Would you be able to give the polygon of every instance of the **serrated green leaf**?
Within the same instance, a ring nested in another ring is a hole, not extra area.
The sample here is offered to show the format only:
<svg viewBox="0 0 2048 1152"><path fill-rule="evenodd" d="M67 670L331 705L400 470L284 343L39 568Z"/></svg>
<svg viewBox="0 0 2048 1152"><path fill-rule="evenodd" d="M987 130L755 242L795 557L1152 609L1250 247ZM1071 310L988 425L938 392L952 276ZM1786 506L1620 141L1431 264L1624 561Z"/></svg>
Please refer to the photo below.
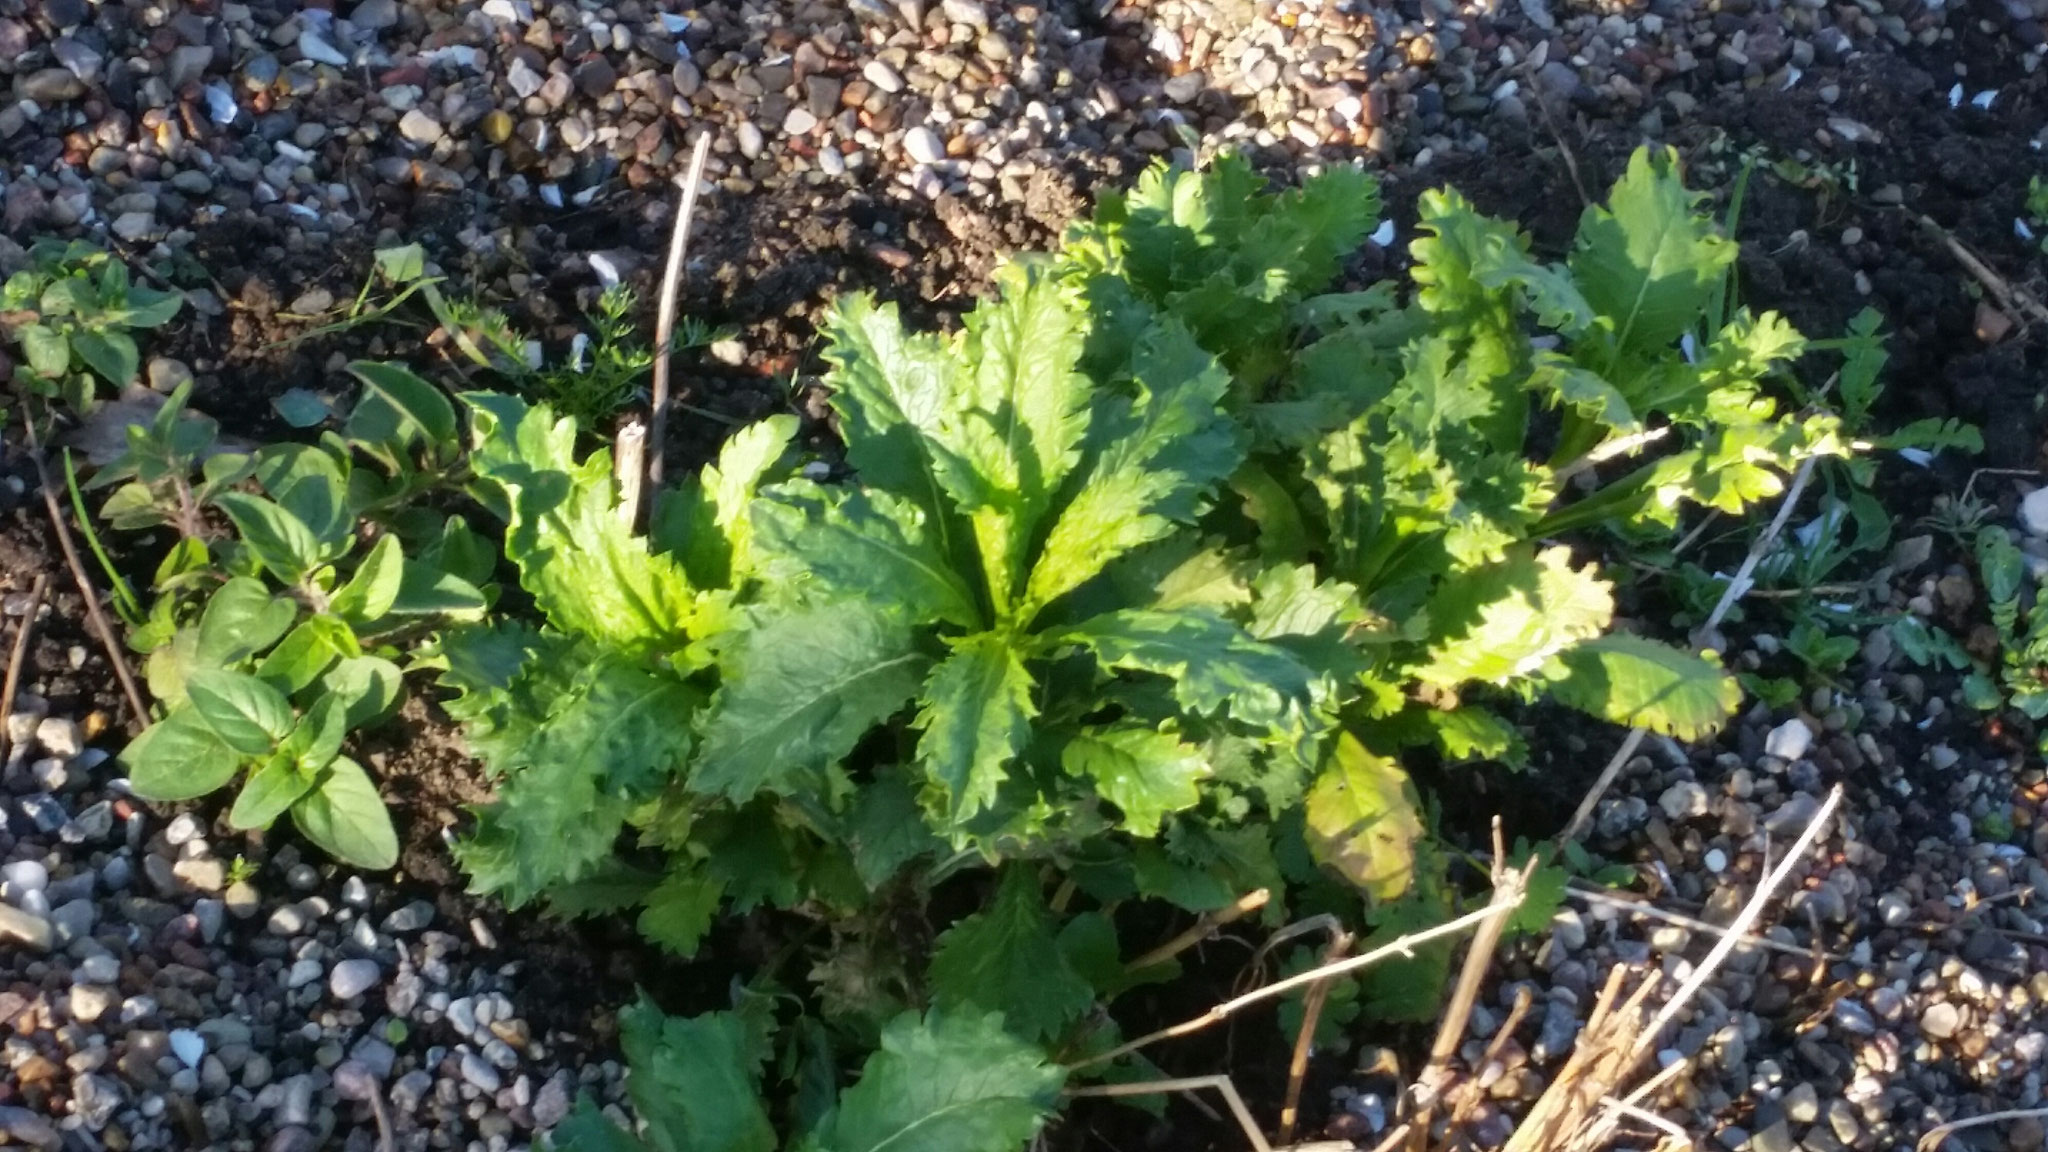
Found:
<svg viewBox="0 0 2048 1152"><path fill-rule="evenodd" d="M914 724L922 731L917 748L917 762L927 779L927 803L946 823L959 824L994 803L1010 764L1026 747L1038 709L1032 694L1037 685L1004 635L982 632L955 643L952 653L934 667L923 688L921 708Z"/></svg>
<svg viewBox="0 0 2048 1152"><path fill-rule="evenodd" d="M390 816L371 779L359 765L347 757L337 757L321 770L316 786L299 799L290 809L294 825L306 838L340 861L373 870L389 869L398 861L398 841Z"/></svg>
<svg viewBox="0 0 2048 1152"><path fill-rule="evenodd" d="M1091 985L1070 967L1060 949L1036 879L1028 867L1008 868L988 908L961 921L941 935L935 946L929 976L935 1006L954 1012L971 1005L1001 1012L1010 1029L1026 1038L1048 1041L1089 1008L1095 998Z"/></svg>
<svg viewBox="0 0 2048 1152"><path fill-rule="evenodd" d="M1499 685L1539 673L1549 660L1574 643L1600 635L1610 623L1614 609L1611 586L1598 578L1595 566L1573 569L1569 549L1555 546L1534 554L1524 551L1512 552L1506 560L1447 582L1428 608L1432 630L1439 637L1415 674L1422 682L1452 689L1470 680Z"/></svg>
<svg viewBox="0 0 2048 1152"><path fill-rule="evenodd" d="M1133 836L1148 837L1156 834L1165 815L1192 807L1200 800L1197 783L1211 773L1203 751L1170 733L1136 726L1085 729L1067 742L1061 752L1061 766L1067 774L1091 781L1097 793L1116 806L1123 816L1122 827Z"/></svg>
<svg viewBox="0 0 2048 1152"><path fill-rule="evenodd" d="M1734 243L1714 233L1711 223L1698 209L1700 197L1684 188L1675 151L1668 149L1638 149L1604 205L1589 206L1581 218L1569 263L1574 279L1597 313L1611 321L1613 346L1622 353L1642 354L1665 348L1692 327L1738 252Z"/></svg>
<svg viewBox="0 0 2048 1152"><path fill-rule="evenodd" d="M192 707L177 708L132 740L120 755L135 794L149 801L168 802L200 797L223 787L234 777L244 758L220 738Z"/></svg>
<svg viewBox="0 0 2048 1152"><path fill-rule="evenodd" d="M842 1092L838 1108L800 1148L805 1152L1017 1152L1037 1133L1055 1106L1065 1073L1045 1060L1043 1052L1006 1032L1000 1014L933 1012L923 1019L909 1013L891 1021L881 1034L879 1050L865 1062L858 1083Z"/></svg>
<svg viewBox="0 0 2048 1152"><path fill-rule="evenodd" d="M662 789L685 762L692 743L692 718L703 702L697 690L615 655L597 656L515 631L474 629L443 640L450 671L443 681L465 689L464 698L450 703L472 747L499 781L499 800L479 811L477 831L457 849L478 891L494 892L513 905L525 904L550 885L582 880L608 859L628 816Z"/></svg>
<svg viewBox="0 0 2048 1152"><path fill-rule="evenodd" d="M914 790L898 771L885 768L860 789L848 820L847 833L857 873L870 890L878 889L910 861L939 849L944 845L925 825Z"/></svg>
<svg viewBox="0 0 2048 1152"><path fill-rule="evenodd" d="M894 616L856 604L832 604L777 616L740 634L722 665L723 683L703 724L703 743L690 779L691 790L743 802L765 788L815 788L822 772L842 759L871 727L898 711L917 693L931 661L913 646L909 627Z"/></svg>
<svg viewBox="0 0 2048 1152"><path fill-rule="evenodd" d="M1714 731L1740 704L1740 688L1733 678L1709 660L1638 636L1617 633L1578 644L1559 655L1565 675L1551 682L1550 694L1566 705L1615 723L1646 727L1682 739L1700 739Z"/></svg>
<svg viewBox="0 0 2048 1152"><path fill-rule="evenodd" d="M1319 862L1331 866L1378 901L1392 901L1408 891L1415 879L1416 843L1424 834L1413 786L1397 763L1370 751L1348 733L1341 733L1330 745L1322 770L1306 801L1305 816L1308 841Z"/></svg>
<svg viewBox="0 0 2048 1152"><path fill-rule="evenodd" d="M982 615L966 582L959 575L923 512L912 502L879 490L829 490L807 482L794 482L771 490L753 506L761 565L778 593L784 590L832 599L854 599L899 607L918 620L944 621L969 629L982 628Z"/></svg>
<svg viewBox="0 0 2048 1152"><path fill-rule="evenodd" d="M637 536L619 515L609 453L601 450L577 463L573 420L556 420L545 405L530 406L516 397L491 393L468 393L475 447L470 462L482 497L508 518L504 553L520 567L523 586L554 626L570 635L586 636L627 652L648 653L685 644L692 610L692 592L679 564L670 556L652 554L645 538Z"/></svg>
<svg viewBox="0 0 2048 1152"><path fill-rule="evenodd" d="M1214 487L1233 472L1242 458L1242 446L1233 427L1217 408L1229 388L1229 375L1177 325L1157 327L1140 340L1132 356L1138 396L1134 403L1115 396L1096 401L1079 489L1059 512L1030 572L1023 613L1026 619L1096 575L1111 561L1194 520Z"/></svg>
<svg viewBox="0 0 2048 1152"><path fill-rule="evenodd" d="M932 446L940 441L939 424L949 403L949 381L955 367L945 347L934 337L905 331L894 304L879 306L865 293L845 296L821 326L826 343L821 355L835 368L828 383L835 389L831 404L839 416L848 460L865 483L917 503L944 539L946 507Z"/></svg>
<svg viewBox="0 0 2048 1152"><path fill-rule="evenodd" d="M647 896L645 905L637 921L637 928L643 936L679 956L687 957L693 955L716 914L723 895L722 883L702 872L686 866L674 866L666 877Z"/></svg>
<svg viewBox="0 0 2048 1152"><path fill-rule="evenodd" d="M724 444L716 461L702 472L702 482L713 511L713 521L721 533L725 548L726 572L751 571L751 538L754 526L748 512L757 491L768 480L798 432L797 418L783 414L762 419L737 431Z"/></svg>
<svg viewBox="0 0 2048 1152"><path fill-rule="evenodd" d="M1229 715L1248 723L1283 729L1297 724L1312 698L1308 670L1286 650L1255 640L1234 624L1210 612L1191 609L1170 613L1131 609L1095 617L1055 635L1050 642L1082 645L1107 667L1168 676L1175 696L1186 709L1203 716Z"/></svg>
<svg viewBox="0 0 2048 1152"><path fill-rule="evenodd" d="M651 1142L663 1152L775 1152L777 1141L760 1096L761 1070L769 1054L756 1027L735 1012L716 1012L687 1018L665 1017L645 998L620 1014L620 1042L631 1071L627 1086Z"/></svg>

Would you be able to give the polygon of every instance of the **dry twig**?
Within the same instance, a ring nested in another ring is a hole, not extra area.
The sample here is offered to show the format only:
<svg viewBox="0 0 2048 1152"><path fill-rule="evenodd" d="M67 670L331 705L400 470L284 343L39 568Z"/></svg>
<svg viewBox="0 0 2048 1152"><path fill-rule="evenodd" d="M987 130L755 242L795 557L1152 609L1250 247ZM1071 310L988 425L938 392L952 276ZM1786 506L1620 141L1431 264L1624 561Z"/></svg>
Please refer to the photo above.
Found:
<svg viewBox="0 0 2048 1152"><path fill-rule="evenodd" d="M1916 1152L1932 1152L1950 1135L1956 1132L1989 1124L2018 1119L2048 1119L2048 1108L2035 1108L2001 1111L1941 1124L1925 1133L1916 1144Z"/></svg>
<svg viewBox="0 0 2048 1152"><path fill-rule="evenodd" d="M129 733L135 735L150 722L149 710L129 668L120 640L102 610L99 599L83 566L56 497L52 482L32 425L28 431L30 451L47 511L68 566L84 602L89 625L103 646L131 712Z"/></svg>
<svg viewBox="0 0 2048 1152"><path fill-rule="evenodd" d="M657 312L655 359L653 364L649 429L647 435L647 488L658 501L664 477L665 442L671 397L670 366L674 322L689 233L708 155L710 133L699 133L683 187L680 205L674 222Z"/></svg>
<svg viewBox="0 0 2048 1152"><path fill-rule="evenodd" d="M1937 237L1964 268L2008 311L2019 311L2036 323L2048 323L2048 309L2037 299L2001 276L1943 226L1924 214L1917 214L1918 222Z"/></svg>
<svg viewBox="0 0 2048 1152"><path fill-rule="evenodd" d="M1694 635L1696 642L1711 633L1746 592L1756 567L1780 535L1811 478L1816 458L1808 457L1802 461L1785 493L1778 510L1764 532L1753 545L1715 607ZM1623 744L1605 767L1558 838L1559 844L1576 840L1590 823L1598 803L1647 734L1638 726L1631 729Z"/></svg>
<svg viewBox="0 0 2048 1152"><path fill-rule="evenodd" d="M1126 972L1135 972L1164 963L1208 937L1217 929L1264 907L1270 899L1270 891L1262 888L1246 894L1228 906L1202 914L1194 924L1165 943L1141 955L1125 965Z"/></svg>
<svg viewBox="0 0 2048 1152"><path fill-rule="evenodd" d="M1513 911L1514 905L1490 904L1445 923L1403 936L1365 954L1325 964L1247 993L1216 1006L1200 1016L1138 1038L1109 1051L1071 1065L1072 1070L1108 1062L1164 1040L1186 1035L1218 1023L1241 1009L1308 985L1353 972L1396 956L1412 957L1417 946L1458 933Z"/></svg>
<svg viewBox="0 0 2048 1152"><path fill-rule="evenodd" d="M9 753L7 732L34 628L47 587L47 575L39 573L34 580L25 612L21 618L4 676L4 681L0 681L0 763L4 763Z"/></svg>
<svg viewBox="0 0 2048 1152"><path fill-rule="evenodd" d="M1290 1060L1288 1077L1278 1131L1278 1139L1284 1145L1292 1143L1297 1123L1300 1097L1315 1033L1331 986L1330 981L1324 980L1311 985L1303 1000L1302 1018ZM1351 943L1351 935L1341 932L1330 943L1323 956L1326 964L1340 959Z"/></svg>

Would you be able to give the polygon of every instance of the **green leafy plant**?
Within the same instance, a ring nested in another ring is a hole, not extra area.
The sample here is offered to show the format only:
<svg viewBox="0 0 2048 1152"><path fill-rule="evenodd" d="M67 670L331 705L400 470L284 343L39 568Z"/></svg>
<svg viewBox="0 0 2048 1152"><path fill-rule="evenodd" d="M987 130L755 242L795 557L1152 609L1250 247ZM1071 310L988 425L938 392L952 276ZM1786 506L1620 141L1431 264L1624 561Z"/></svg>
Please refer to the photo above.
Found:
<svg viewBox="0 0 2048 1152"><path fill-rule="evenodd" d="M1689 337L1720 295L1735 252L1685 189L1669 156L1639 152L1606 204L1588 208L1566 263L1540 264L1514 226L1482 217L1452 191L1423 195L1411 298L1404 304L1391 285L1332 296L1317 296L1374 209L1356 173L1331 172L1287 197L1260 197L1247 168L1227 158L1203 173L1157 169L1070 239L1064 259L1103 317L1089 346L1093 363L1115 364L1148 312L1185 319L1227 363L1243 365L1226 403L1252 431L1251 454L1229 481L1233 496L1208 522L1267 564L1304 563L1350 599L1344 719L1382 782L1373 816L1349 823L1310 800L1310 827L1398 827L1404 780L1390 756L1406 744L1429 743L1451 759L1514 757L1520 740L1484 702L1543 694L1601 717L1692 737L1714 727L1736 704L1735 684L1707 660L1631 635L1611 634L1611 585L1550 540L1568 531L1595 529L1634 543L1674 531L1687 504L1735 514L1781 491L1783 472L1806 456L1845 453L1835 417L1819 411L1783 417L1764 388L1805 346L1781 317L1738 309L1702 342ZM1212 298L1248 295L1245 324ZM1612 476L1621 460L1648 451L1652 459Z"/></svg>
<svg viewBox="0 0 2048 1152"><path fill-rule="evenodd" d="M1965 692L1973 702L1987 702L1995 706L1999 698L2033 721L2048 717L2048 612L2041 609L2037 592L2027 596L2028 571L2026 558L2003 528L1987 527L1978 532L1975 550L1980 580L2000 642L1999 658L1994 669L1971 674Z"/></svg>
<svg viewBox="0 0 2048 1152"><path fill-rule="evenodd" d="M133 332L158 328L171 320L183 304L179 294L134 285L124 264L85 242L43 239L30 246L30 265L0 285L0 336L19 344L27 371L17 373L17 381L31 394L60 399L76 412L90 411L101 379L119 389L135 380L142 362Z"/></svg>
<svg viewBox="0 0 2048 1152"><path fill-rule="evenodd" d="M387 714L401 693L399 658L407 641L438 623L482 616L492 559L489 548L457 519L444 519L411 503L455 470L453 408L436 390L407 371L382 364L357 364L364 391L341 434L330 433L319 446L279 443L245 454L220 450L214 422L186 411L182 388L147 426L130 427L128 452L93 478L92 487L117 486L100 512L118 530L173 529L177 538L153 578L154 604L130 639L164 713L123 752L135 793L149 800L182 800L212 793L247 773L228 819L236 829L265 828L287 812L305 837L343 861L377 869L396 860L396 832L368 774L342 751L348 734Z"/></svg>
<svg viewBox="0 0 2048 1152"><path fill-rule="evenodd" d="M2029 180L2024 206L2026 220L2030 223L2032 236L2022 238L2036 238L2037 245L2044 253L2048 253L2048 187L2039 176L2032 176Z"/></svg>
<svg viewBox="0 0 2048 1152"><path fill-rule="evenodd" d="M1006 1030L999 1016L975 1012L907 1014L890 1021L852 1086L837 1090L828 1051L803 1053L789 1070L794 1080L787 1141L779 1138L763 1088L776 1066L773 1021L752 1002L737 1010L672 1019L645 1002L621 1015L622 1042L631 1072L627 1085L643 1128L637 1136L622 1129L586 1099L551 1136L551 1146L566 1152L771 1152L786 1147L801 1152L1013 1152L1032 1140L1054 1108L1066 1074Z"/></svg>

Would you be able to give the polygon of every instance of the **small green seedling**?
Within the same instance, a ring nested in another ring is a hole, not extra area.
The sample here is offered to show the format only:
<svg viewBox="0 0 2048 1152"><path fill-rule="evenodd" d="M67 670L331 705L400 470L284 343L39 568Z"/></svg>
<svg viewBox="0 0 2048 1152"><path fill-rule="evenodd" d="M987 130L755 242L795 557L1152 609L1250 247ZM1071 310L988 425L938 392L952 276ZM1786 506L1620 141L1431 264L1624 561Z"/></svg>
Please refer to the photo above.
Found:
<svg viewBox="0 0 2048 1152"><path fill-rule="evenodd" d="M491 549L456 518L443 519L411 504L458 464L452 404L410 372L387 365L357 364L352 369L366 387L342 434L329 433L319 445L277 444L246 454L219 451L212 421L186 415L182 388L150 426L131 428L129 451L94 479L96 488L120 483L101 513L118 529L173 528L179 536L153 578L157 599L130 644L144 655L149 688L168 710L125 753L135 793L152 800L189 800L247 776L229 818L237 829L262 829L288 812L303 835L339 859L371 869L389 867L397 857L396 833L366 772L341 752L347 735L387 714L399 698L401 642L431 626L483 616Z"/></svg>
<svg viewBox="0 0 2048 1152"><path fill-rule="evenodd" d="M141 358L133 331L158 328L173 318L183 303L177 294L133 285L125 265L84 241L65 242L45 239L30 247L31 265L0 285L0 335L20 345L27 371L16 374L29 393L60 400L77 412L89 411L96 401L99 379L119 388L137 379Z"/></svg>

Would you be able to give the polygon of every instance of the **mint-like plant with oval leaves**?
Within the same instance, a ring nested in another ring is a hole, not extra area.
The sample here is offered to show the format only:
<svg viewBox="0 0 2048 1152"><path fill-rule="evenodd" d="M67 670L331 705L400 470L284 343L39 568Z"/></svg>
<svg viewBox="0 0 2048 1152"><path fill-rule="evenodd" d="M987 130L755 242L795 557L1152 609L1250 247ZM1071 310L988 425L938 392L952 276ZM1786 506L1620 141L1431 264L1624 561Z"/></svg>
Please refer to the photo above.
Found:
<svg viewBox="0 0 2048 1152"><path fill-rule="evenodd" d="M343 752L348 736L390 712L402 693L400 661L408 644L434 625L482 616L494 551L457 518L442 518L413 502L461 468L453 407L435 388L400 367L368 363L352 366L365 390L346 422L316 445L276 444L241 453L220 443L212 420L186 410L186 389L177 392L149 425L130 427L128 451L93 478L94 487L115 487L101 513L117 529L171 528L178 537L153 575L154 604L130 640L163 712L123 753L136 795L159 801L195 799L242 781L227 820L236 829L262 829L286 814L305 837L339 859L368 868L387 868L397 859L396 831L367 771Z"/></svg>
<svg viewBox="0 0 2048 1152"><path fill-rule="evenodd" d="M160 327L174 317L184 302L177 293L134 285L125 264L87 242L45 238L29 247L30 264L0 285L0 335L19 345L25 364L16 377L26 392L61 399L75 412L91 410L102 380L118 389L134 381L142 363L134 332Z"/></svg>

